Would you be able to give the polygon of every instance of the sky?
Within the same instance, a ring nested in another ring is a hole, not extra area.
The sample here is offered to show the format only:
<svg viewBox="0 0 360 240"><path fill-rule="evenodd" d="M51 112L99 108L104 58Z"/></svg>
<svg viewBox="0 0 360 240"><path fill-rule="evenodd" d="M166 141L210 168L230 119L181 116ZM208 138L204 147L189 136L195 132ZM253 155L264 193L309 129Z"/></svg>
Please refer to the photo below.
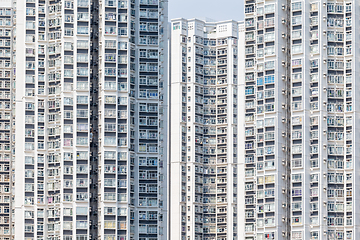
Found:
<svg viewBox="0 0 360 240"><path fill-rule="evenodd" d="M169 0L169 20L176 18L184 18L188 19L191 18L209 18L218 21L226 20L230 20L230 19L239 21L244 19L243 0Z"/></svg>

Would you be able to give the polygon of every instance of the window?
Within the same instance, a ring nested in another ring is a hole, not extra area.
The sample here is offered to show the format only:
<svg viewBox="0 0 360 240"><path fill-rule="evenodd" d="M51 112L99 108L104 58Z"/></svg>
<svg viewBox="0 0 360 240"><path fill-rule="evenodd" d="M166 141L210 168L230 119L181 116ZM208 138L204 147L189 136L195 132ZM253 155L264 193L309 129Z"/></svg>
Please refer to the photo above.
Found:
<svg viewBox="0 0 360 240"><path fill-rule="evenodd" d="M275 11L275 4L267 4L269 5L265 5L264 8L264 13L266 14L270 13L274 13Z"/></svg>
<svg viewBox="0 0 360 240"><path fill-rule="evenodd" d="M275 47L273 46L269 46L271 47L265 47L264 50L264 54L265 56L274 55L275 53Z"/></svg>
<svg viewBox="0 0 360 240"><path fill-rule="evenodd" d="M89 138L87 137L77 137L77 139L76 144L79 145L86 145L84 146L88 145L88 142Z"/></svg>
<svg viewBox="0 0 360 240"><path fill-rule="evenodd" d="M112 0L106 0L105 2L105 6L108 7L116 7L116 1Z"/></svg>
<svg viewBox="0 0 360 240"><path fill-rule="evenodd" d="M105 137L105 143L103 144L110 146L116 146L117 144L117 142L116 137L112 137L109 136Z"/></svg>
<svg viewBox="0 0 360 240"><path fill-rule="evenodd" d="M296 16L292 17L292 25L298 25L302 23L302 16L300 15L301 16Z"/></svg>
<svg viewBox="0 0 360 240"><path fill-rule="evenodd" d="M88 222L86 221L76 221L76 228L79 229L84 229L88 228Z"/></svg>
<svg viewBox="0 0 360 240"><path fill-rule="evenodd" d="M89 55L86 53L78 53L77 56L77 62L88 62L89 60ZM87 69L85 68L78 68L78 74L79 75L81 75L81 73L79 73L81 71L85 71L80 69Z"/></svg>
<svg viewBox="0 0 360 240"><path fill-rule="evenodd" d="M295 197L302 196L302 189L300 188L293 188L292 191L292 196Z"/></svg>
<svg viewBox="0 0 360 240"><path fill-rule="evenodd" d="M29 224L25 224L24 229L25 232L28 233L33 233L34 231L34 226Z"/></svg>
<svg viewBox="0 0 360 240"><path fill-rule="evenodd" d="M121 36L126 36L127 34L127 32L128 28L126 27L122 27L120 28L119 29L118 34Z"/></svg>
<svg viewBox="0 0 360 240"><path fill-rule="evenodd" d="M110 21L116 20L116 14L112 13L110 13L106 12L105 15L105 20ZM120 17L120 21L123 22L125 22L122 20L124 19ZM123 14L120 14L120 16L123 16Z"/></svg>
<svg viewBox="0 0 360 240"><path fill-rule="evenodd" d="M89 74L89 68L85 67L87 68L82 67L78 67L77 70L77 76L88 76ZM83 61L85 61L87 57L84 56L86 55L80 55L80 57L84 57Z"/></svg>
<svg viewBox="0 0 360 240"><path fill-rule="evenodd" d="M297 45L292 45L291 51L293 55L294 54L302 53L302 44L295 44Z"/></svg>
<svg viewBox="0 0 360 240"><path fill-rule="evenodd" d="M301 10L302 10L302 2L294 2L291 4L292 10L292 11Z"/></svg>
<svg viewBox="0 0 360 240"><path fill-rule="evenodd" d="M107 215L116 215L116 208L114 207L104 207L104 214Z"/></svg>
<svg viewBox="0 0 360 240"><path fill-rule="evenodd" d="M275 82L274 77L275 79L275 75L267 75L269 76L265 76L265 84L271 84Z"/></svg>
<svg viewBox="0 0 360 240"><path fill-rule="evenodd" d="M303 239L303 235L301 231L292 231L291 236L291 240L298 240ZM302 224L302 222L301 217L293 217L292 220L292 225L295 225Z"/></svg>
<svg viewBox="0 0 360 240"><path fill-rule="evenodd" d="M89 13L87 12L79 12L81 13L77 13L77 20L82 21L88 21L89 19Z"/></svg>
<svg viewBox="0 0 360 240"><path fill-rule="evenodd" d="M72 216L73 214L73 209L71 208L64 208L63 211L64 216Z"/></svg>
<svg viewBox="0 0 360 240"><path fill-rule="evenodd" d="M88 199L88 193L77 193L76 196L76 200L79 201L87 201Z"/></svg>
<svg viewBox="0 0 360 240"><path fill-rule="evenodd" d="M88 152L78 151L76 157L76 159L80 159L87 160L88 158Z"/></svg>
<svg viewBox="0 0 360 240"><path fill-rule="evenodd" d="M116 194L114 193L104 193L104 200L109 201L115 201L116 199Z"/></svg>
<svg viewBox="0 0 360 240"><path fill-rule="evenodd" d="M90 98L87 96L77 96L77 104L88 104L89 103L88 99Z"/></svg>
<svg viewBox="0 0 360 240"><path fill-rule="evenodd" d="M250 86L251 87L245 87L245 95L249 95L254 94L254 87Z"/></svg>
<svg viewBox="0 0 360 240"><path fill-rule="evenodd" d="M76 240L88 240L88 236L86 235L76 235Z"/></svg>
<svg viewBox="0 0 360 240"><path fill-rule="evenodd" d="M76 215L87 215L89 211L88 212L88 207L76 207Z"/></svg>
<svg viewBox="0 0 360 240"><path fill-rule="evenodd" d="M79 0L77 1L78 3L78 7L88 7L89 5L89 1L87 0Z"/></svg>
<svg viewBox="0 0 360 240"><path fill-rule="evenodd" d="M108 104L116 104L116 96L105 96L105 103Z"/></svg>
<svg viewBox="0 0 360 240"><path fill-rule="evenodd" d="M115 35L116 33L116 27L110 26L105 26L105 34Z"/></svg>

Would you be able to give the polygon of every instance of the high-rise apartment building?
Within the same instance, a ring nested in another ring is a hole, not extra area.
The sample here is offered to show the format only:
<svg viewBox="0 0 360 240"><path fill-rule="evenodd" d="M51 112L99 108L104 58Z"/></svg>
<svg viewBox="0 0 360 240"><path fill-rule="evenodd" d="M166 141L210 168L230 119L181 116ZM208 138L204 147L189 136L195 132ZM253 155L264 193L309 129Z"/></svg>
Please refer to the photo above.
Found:
<svg viewBox="0 0 360 240"><path fill-rule="evenodd" d="M14 70L14 63L13 61L14 51L13 47L14 33L13 27L14 23L13 1L2 1L0 7L0 240L10 240L13 233L12 222L12 198L13 190L12 185L13 181L11 173L12 173L12 165L13 123L12 116L13 102L13 98Z"/></svg>
<svg viewBox="0 0 360 240"><path fill-rule="evenodd" d="M288 239L353 240L360 233L357 203L360 199L359 188L360 177L355 170L360 162L355 144L360 138L356 130L360 117L357 112L356 79L359 62L356 44L360 42L360 36L357 32L360 1L350 0L245 0L245 20L243 24L235 21L211 21L175 19L171 22L171 62L168 55L167 0L0 0L0 240L89 240L93 239L116 240L151 240L160 239L183 240L213 240L238 239L251 240ZM168 65L171 66L171 86L168 81ZM171 121L171 135L167 131Z"/></svg>
<svg viewBox="0 0 360 240"><path fill-rule="evenodd" d="M290 55L288 47L289 43L289 32L288 17L289 13L286 9L289 1L245 1L245 47L244 51L245 59L244 74L241 84L242 120L241 141L241 161L243 169L242 180L244 200L241 209L241 220L242 234L241 239L251 240L256 239L287 239L289 228L289 186L289 143L288 132L290 112L289 99L289 65Z"/></svg>
<svg viewBox="0 0 360 240"><path fill-rule="evenodd" d="M242 147L244 153L245 201L243 208L244 223L244 239L355 239L359 232L357 225L359 219L356 204L359 198L358 188L359 180L355 170L359 162L355 142L360 138L355 126L359 123L357 96L351 92L356 89L356 70L359 66L358 51L353 47L359 42L357 17L359 6L359 1L245 1L245 74L243 84L245 107L245 126Z"/></svg>
<svg viewBox="0 0 360 240"><path fill-rule="evenodd" d="M17 4L16 26L17 42L16 89L15 200L14 204L15 220L15 239L38 240L88 240L92 239L117 240L139 239L143 240L166 239L167 231L167 108L167 1L159 0L57 0L53 1L37 0L19 0Z"/></svg>
<svg viewBox="0 0 360 240"><path fill-rule="evenodd" d="M234 21L208 22L196 19L173 19L171 25L171 120L170 187L170 235L170 239L188 240L233 239L238 239L238 224L239 220L238 209L238 155L237 151L238 137L238 102L239 98L238 85L238 70L239 64L238 45L239 23Z"/></svg>
<svg viewBox="0 0 360 240"><path fill-rule="evenodd" d="M355 20L360 6L358 1L304 1L292 1L290 10L291 20L291 61L290 65L291 91L291 152L291 200L290 204L292 233L292 239L356 239L359 232L357 225L359 209L355 206L360 196L358 192L359 178L354 169L360 164L355 143L359 138L359 134L356 128L360 118L356 112L359 107L358 98L351 92L357 88L356 70L359 66L358 53L357 49L352 47L359 43L358 29L359 23Z"/></svg>

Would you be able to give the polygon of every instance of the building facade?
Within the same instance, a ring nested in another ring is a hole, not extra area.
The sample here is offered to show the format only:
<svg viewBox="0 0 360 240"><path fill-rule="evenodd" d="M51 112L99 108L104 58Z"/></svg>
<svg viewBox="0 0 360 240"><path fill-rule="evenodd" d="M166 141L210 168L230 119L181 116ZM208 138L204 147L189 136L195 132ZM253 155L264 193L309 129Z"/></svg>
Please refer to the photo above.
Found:
<svg viewBox="0 0 360 240"><path fill-rule="evenodd" d="M357 49L351 47L360 41L357 32L358 22L354 20L359 11L359 3L355 1L331 1L325 2L301 1L292 1L290 10L291 18L291 90L291 158L291 215L292 239L356 239L359 232L356 202L359 197L358 189L359 179L355 170L359 163L358 151L354 144L359 138L359 133L355 130L359 117L356 112L359 107L356 94L352 94L352 90L357 88L356 71L359 65L357 58L359 53Z"/></svg>
<svg viewBox="0 0 360 240"><path fill-rule="evenodd" d="M115 240L136 239L149 240L166 238L167 206L166 164L167 150L167 2L154 0L129 1L93 0L65 0L51 1L19 0L17 4L16 27L17 39L16 44L17 56L15 121L17 126L15 132L15 196L14 207L16 239L79 240L98 239Z"/></svg>
<svg viewBox="0 0 360 240"><path fill-rule="evenodd" d="M356 76L358 50L353 48L359 40L357 32L358 22L354 20L359 10L359 3L355 1L293 1L245 1L245 74L243 83L245 94L245 130L243 139L245 185L244 232L244 239L313 239L355 239L359 232L356 202L359 196L357 189L359 180L355 170L359 162L355 143L360 136L355 130L359 117L356 113L358 106L356 94L351 94L357 85Z"/></svg>
<svg viewBox="0 0 360 240"><path fill-rule="evenodd" d="M289 95L289 62L290 58L288 46L290 41L289 37L288 14L287 5L289 1L245 1L245 69L242 81L242 100L244 104L243 119L245 129L242 129L242 161L244 173L243 177L245 201L242 210L242 225L244 229L242 239L288 239L289 233L289 208L290 196L289 175L290 171L289 167L289 120L290 116Z"/></svg>
<svg viewBox="0 0 360 240"><path fill-rule="evenodd" d="M13 161L13 133L14 129L13 124L13 98L14 94L13 90L15 70L14 69L14 60L15 50L13 46L15 35L14 37L15 32L13 28L14 24L14 3L10 1L5 1L1 3L0 12L0 93L0 159L0 231L0 240L10 240L13 233L12 215L13 183L12 173Z"/></svg>
<svg viewBox="0 0 360 240"><path fill-rule="evenodd" d="M234 21L214 22L208 22L196 19L173 19L171 23L171 126L170 183L170 239L184 240L189 239L203 240L218 239L238 239L238 233L238 159L237 147L238 131L238 68L239 64L238 47L239 23Z"/></svg>

